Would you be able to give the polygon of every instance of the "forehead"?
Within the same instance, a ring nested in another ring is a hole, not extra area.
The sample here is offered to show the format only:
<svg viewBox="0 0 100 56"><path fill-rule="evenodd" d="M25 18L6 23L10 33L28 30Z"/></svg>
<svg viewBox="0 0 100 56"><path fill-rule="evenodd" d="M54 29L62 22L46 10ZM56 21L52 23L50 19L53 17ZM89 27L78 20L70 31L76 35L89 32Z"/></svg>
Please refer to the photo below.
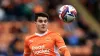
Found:
<svg viewBox="0 0 100 56"><path fill-rule="evenodd" d="M48 20L47 17L38 17L37 20Z"/></svg>

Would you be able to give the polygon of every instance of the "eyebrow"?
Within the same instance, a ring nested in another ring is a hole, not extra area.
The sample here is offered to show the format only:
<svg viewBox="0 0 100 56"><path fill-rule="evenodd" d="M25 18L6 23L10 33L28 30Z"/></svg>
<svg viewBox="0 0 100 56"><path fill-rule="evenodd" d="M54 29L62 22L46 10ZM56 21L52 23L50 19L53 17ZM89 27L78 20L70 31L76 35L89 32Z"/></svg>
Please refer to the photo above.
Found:
<svg viewBox="0 0 100 56"><path fill-rule="evenodd" d="M37 21L41 22L39 21L44 22L46 22L44 21L48 22L48 20L42 20L40 19Z"/></svg>

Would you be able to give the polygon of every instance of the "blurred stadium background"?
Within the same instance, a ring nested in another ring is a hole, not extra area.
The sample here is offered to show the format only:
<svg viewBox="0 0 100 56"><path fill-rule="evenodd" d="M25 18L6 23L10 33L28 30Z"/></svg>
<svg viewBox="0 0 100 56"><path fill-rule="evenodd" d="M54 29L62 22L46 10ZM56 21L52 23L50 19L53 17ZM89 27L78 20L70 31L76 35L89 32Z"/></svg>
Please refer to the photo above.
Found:
<svg viewBox="0 0 100 56"><path fill-rule="evenodd" d="M63 38L71 54L71 56L100 56L100 23L100 0L0 0L0 56L22 56L23 54L23 45L25 37L26 36L27 36L34 33L35 31L35 25L33 21L34 21L34 13L43 12L47 12L49 14L50 18L49 29L55 31L59 32ZM62 5L66 5L64 4L69 4L73 5L76 9L78 13L77 17L75 21L71 23L65 23L60 21L58 15L58 8ZM61 56L63 56L61 52L60 51Z"/></svg>

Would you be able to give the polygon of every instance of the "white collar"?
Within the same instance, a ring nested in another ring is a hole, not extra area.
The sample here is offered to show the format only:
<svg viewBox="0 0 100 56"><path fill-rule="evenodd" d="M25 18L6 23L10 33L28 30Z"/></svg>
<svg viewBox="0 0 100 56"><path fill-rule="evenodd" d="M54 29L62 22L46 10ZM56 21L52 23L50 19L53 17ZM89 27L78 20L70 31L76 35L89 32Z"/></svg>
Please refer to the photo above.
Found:
<svg viewBox="0 0 100 56"><path fill-rule="evenodd" d="M35 35L39 36L43 36L47 34L48 33L48 29L45 33L41 34L35 32Z"/></svg>

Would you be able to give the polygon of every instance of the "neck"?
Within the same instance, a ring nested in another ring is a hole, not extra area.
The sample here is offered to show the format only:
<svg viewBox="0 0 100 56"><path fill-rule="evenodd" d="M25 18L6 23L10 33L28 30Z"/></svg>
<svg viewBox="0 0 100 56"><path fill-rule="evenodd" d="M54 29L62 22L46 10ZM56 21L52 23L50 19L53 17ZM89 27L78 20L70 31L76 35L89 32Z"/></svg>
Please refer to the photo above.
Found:
<svg viewBox="0 0 100 56"><path fill-rule="evenodd" d="M47 34L48 30L47 30L43 32L36 32L35 35L40 36L45 36L43 35Z"/></svg>
<svg viewBox="0 0 100 56"><path fill-rule="evenodd" d="M36 33L41 34L42 34L48 31L48 30L44 31L36 31Z"/></svg>

